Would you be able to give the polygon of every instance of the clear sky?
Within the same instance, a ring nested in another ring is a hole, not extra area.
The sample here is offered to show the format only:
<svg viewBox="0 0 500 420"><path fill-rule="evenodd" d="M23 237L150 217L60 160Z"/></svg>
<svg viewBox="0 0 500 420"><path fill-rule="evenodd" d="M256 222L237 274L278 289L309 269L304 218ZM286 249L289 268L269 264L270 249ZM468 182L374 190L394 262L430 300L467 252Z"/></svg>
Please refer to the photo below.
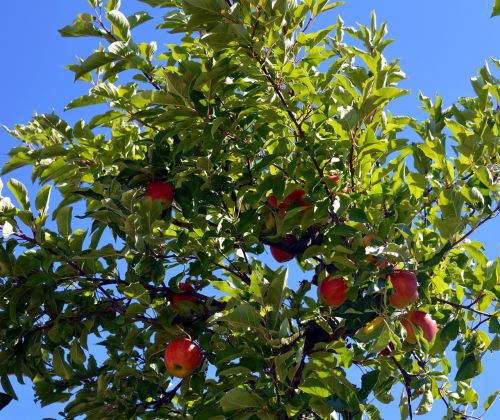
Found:
<svg viewBox="0 0 500 420"><path fill-rule="evenodd" d="M447 106L459 97L473 94L469 81L489 57L500 59L500 17L489 19L493 0L427 0L413 1L391 0L347 0L345 5L316 23L316 27L334 23L338 12L347 24L352 26L359 22L369 26L370 10L376 10L378 22L387 21L389 26L389 37L396 40L385 52L389 60L399 57L402 68L409 77L401 86L410 90L412 95L400 99L391 106L394 113L423 118L424 114L420 111L417 97L419 90L431 98L439 92ZM87 92L87 86L81 83L74 84L72 73L64 69L65 65L75 62L75 56L86 57L97 44L95 39L62 39L56 30L69 24L78 13L91 11L86 0L19 0L3 2L0 36L2 95L0 102L0 123L11 126L15 123L28 121L34 112L55 112L63 114L63 108L70 100ZM20 401L14 401L0 413L0 419L17 419L22 417L31 419L58 418L59 407L41 408L33 403L33 396L30 386L16 387ZM486 355L484 373L472 383L480 395L480 404L498 385L499 356L493 357ZM474 237L485 244L488 257L492 259L499 255L500 237L500 220L494 220L477 231ZM147 24L133 32L140 41L156 40L159 46L172 41L166 32L152 32L153 24ZM0 135L0 166L6 161L5 153L16 144L2 131ZM124 14L146 9L147 6L132 0L122 0ZM422 417L426 419L441 419L445 412L443 402L437 401L432 414ZM80 109L62 115L71 122L91 114L86 110ZM382 411L385 419L399 418L399 408L393 404ZM486 414L485 419L500 419L500 402ZM30 172L22 169L11 175L29 184ZM290 277L300 281L304 275L291 265ZM399 402L399 394L394 391L395 400ZM475 415L483 413L479 407Z"/></svg>

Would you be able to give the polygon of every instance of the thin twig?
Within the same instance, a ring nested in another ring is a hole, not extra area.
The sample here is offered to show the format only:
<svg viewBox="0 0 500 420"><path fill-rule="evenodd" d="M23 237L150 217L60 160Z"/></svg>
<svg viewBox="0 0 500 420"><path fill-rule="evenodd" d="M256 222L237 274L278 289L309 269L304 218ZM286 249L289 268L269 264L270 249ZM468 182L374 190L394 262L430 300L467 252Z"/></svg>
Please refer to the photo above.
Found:
<svg viewBox="0 0 500 420"><path fill-rule="evenodd" d="M471 305L463 305L451 302L440 298L436 298L437 301L441 303L446 304L453 307L457 309L462 309L470 311L486 317L492 317L492 315L472 308Z"/></svg>
<svg viewBox="0 0 500 420"><path fill-rule="evenodd" d="M413 416L411 402L412 402L411 387L411 379L412 379L411 375L407 372L406 371L396 359L393 355L392 358L391 356L392 360L393 360L404 379L406 392L408 401L408 408L409 416L410 420L413 420Z"/></svg>
<svg viewBox="0 0 500 420"><path fill-rule="evenodd" d="M455 247L455 246L463 241L471 235L478 228L486 222L494 218L500 214L500 203L496 208L489 216L484 219L480 221L466 233L463 236L456 240L451 243L451 247Z"/></svg>

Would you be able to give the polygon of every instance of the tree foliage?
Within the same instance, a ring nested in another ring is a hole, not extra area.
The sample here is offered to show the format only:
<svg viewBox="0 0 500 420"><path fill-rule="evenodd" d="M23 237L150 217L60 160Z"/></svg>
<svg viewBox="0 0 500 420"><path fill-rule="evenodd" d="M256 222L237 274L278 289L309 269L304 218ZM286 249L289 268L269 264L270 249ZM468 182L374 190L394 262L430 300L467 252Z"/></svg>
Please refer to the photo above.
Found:
<svg viewBox="0 0 500 420"><path fill-rule="evenodd" d="M397 85L405 77L396 60L388 63L382 52L390 44L385 23L378 26L374 13L369 26L346 27L340 17L330 26L312 31L315 19L342 2L274 0L141 0L166 12L157 26L159 41L169 32L179 36L176 44L135 43L132 30L153 17L143 10L125 17L117 0L89 0L93 13L81 13L72 24L60 29L62 37L97 37L100 45L91 55L68 67L78 80L89 84L88 94L72 100L66 109L98 105L92 119L71 125L56 114L35 115L29 123L6 130L20 142L10 153L3 174L24 166L32 167L33 180L42 186L33 198L21 182L11 178L6 184L18 203L1 197L0 210L3 238L0 244L0 346L1 407L17 396L9 380L31 378L40 403L66 402L64 417L109 418L325 418L334 412L345 418L381 418L377 406L394 400L390 389L402 382L401 416L430 412L434 400L444 400L449 419L480 403L470 381L481 372L483 355L500 349L498 311L500 261L488 261L479 242L469 240L472 232L499 213L499 83L486 64L472 80L475 97L464 97L445 109L440 98L420 97L427 120L394 115L387 109L392 100L408 93ZM179 337L192 337L204 351L203 366L181 382L166 373L162 355L168 342ZM400 311L389 304L392 287L388 276L401 269L412 271L418 275L418 302ZM417 327L415 344L409 343L400 321L411 308L429 313L439 326L436 338L429 343ZM316 298L316 287L329 275L343 276L348 285L346 302L331 308ZM290 281L286 267L264 258L268 245L292 254L306 279ZM169 181L175 188L172 207L143 195L150 181ZM300 202L285 201L297 189L305 190ZM453 374L449 353L453 352L458 370ZM173 306L173 296L190 297ZM357 384L353 366L363 371ZM486 410L495 399L495 393L483 404ZM50 200L52 190L57 190L58 200ZM282 238L294 234L293 244Z"/></svg>

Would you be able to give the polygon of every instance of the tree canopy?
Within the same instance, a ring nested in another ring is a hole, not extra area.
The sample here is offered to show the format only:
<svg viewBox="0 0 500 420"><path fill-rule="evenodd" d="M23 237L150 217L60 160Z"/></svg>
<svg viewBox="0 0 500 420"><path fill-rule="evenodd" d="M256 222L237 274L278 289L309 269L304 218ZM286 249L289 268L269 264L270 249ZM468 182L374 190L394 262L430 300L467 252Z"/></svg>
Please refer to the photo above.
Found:
<svg viewBox="0 0 500 420"><path fill-rule="evenodd" d="M390 43L385 25L372 14L369 26L346 27L340 16L328 27L312 30L316 18L343 3L324 0L140 0L166 12L157 26L159 40L166 32L177 34L179 42L173 44L135 43L132 30L153 18L144 10L126 17L120 10L120 0L88 0L91 8L59 31L63 37L96 37L100 44L93 53L68 67L77 81L89 84L88 94L71 100L66 109L97 105L93 118L70 124L55 113L35 115L28 123L5 129L20 142L10 153L3 174L28 165L40 191L31 198L25 185L13 178L5 183L17 202L0 195L0 363L0 407L17 397L10 380L32 379L37 399L44 405L65 401L65 418L146 418L247 419L380 418L379 406L393 401L392 388L402 382L401 417L429 413L435 400L443 400L449 419L467 417L466 407L478 408L479 398L470 381L481 373L483 355L500 349L498 310L500 260L488 261L481 243L470 239L471 233L500 213L500 94L499 81L485 64L471 81L476 96L462 97L445 109L440 98L419 97L426 120L392 114L389 103L408 93L397 85L406 77L396 60L388 62L382 53ZM182 373L171 357L187 354L190 342L197 350ZM286 262L294 259L305 280L289 282ZM182 350L165 354L166 347L174 341ZM485 400L484 411L494 402L498 391ZM354 378L355 367L363 371L359 383ZM500 14L500 4L496 0L492 16ZM454 356L457 370L453 377L450 358ZM498 71L500 60L490 61Z"/></svg>

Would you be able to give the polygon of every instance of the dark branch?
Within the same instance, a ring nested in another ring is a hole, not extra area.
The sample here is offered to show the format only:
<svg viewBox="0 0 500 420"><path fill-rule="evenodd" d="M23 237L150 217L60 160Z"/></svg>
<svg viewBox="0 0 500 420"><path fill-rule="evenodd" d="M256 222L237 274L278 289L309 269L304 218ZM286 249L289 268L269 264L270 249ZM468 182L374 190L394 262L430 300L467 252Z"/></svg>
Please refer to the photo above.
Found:
<svg viewBox="0 0 500 420"><path fill-rule="evenodd" d="M413 420L413 415L411 402L412 402L411 384L412 376L407 372L406 371L396 359L393 355L392 358L391 356L392 360L393 360L404 379L404 384L407 396L408 402L408 411L410 420Z"/></svg>

